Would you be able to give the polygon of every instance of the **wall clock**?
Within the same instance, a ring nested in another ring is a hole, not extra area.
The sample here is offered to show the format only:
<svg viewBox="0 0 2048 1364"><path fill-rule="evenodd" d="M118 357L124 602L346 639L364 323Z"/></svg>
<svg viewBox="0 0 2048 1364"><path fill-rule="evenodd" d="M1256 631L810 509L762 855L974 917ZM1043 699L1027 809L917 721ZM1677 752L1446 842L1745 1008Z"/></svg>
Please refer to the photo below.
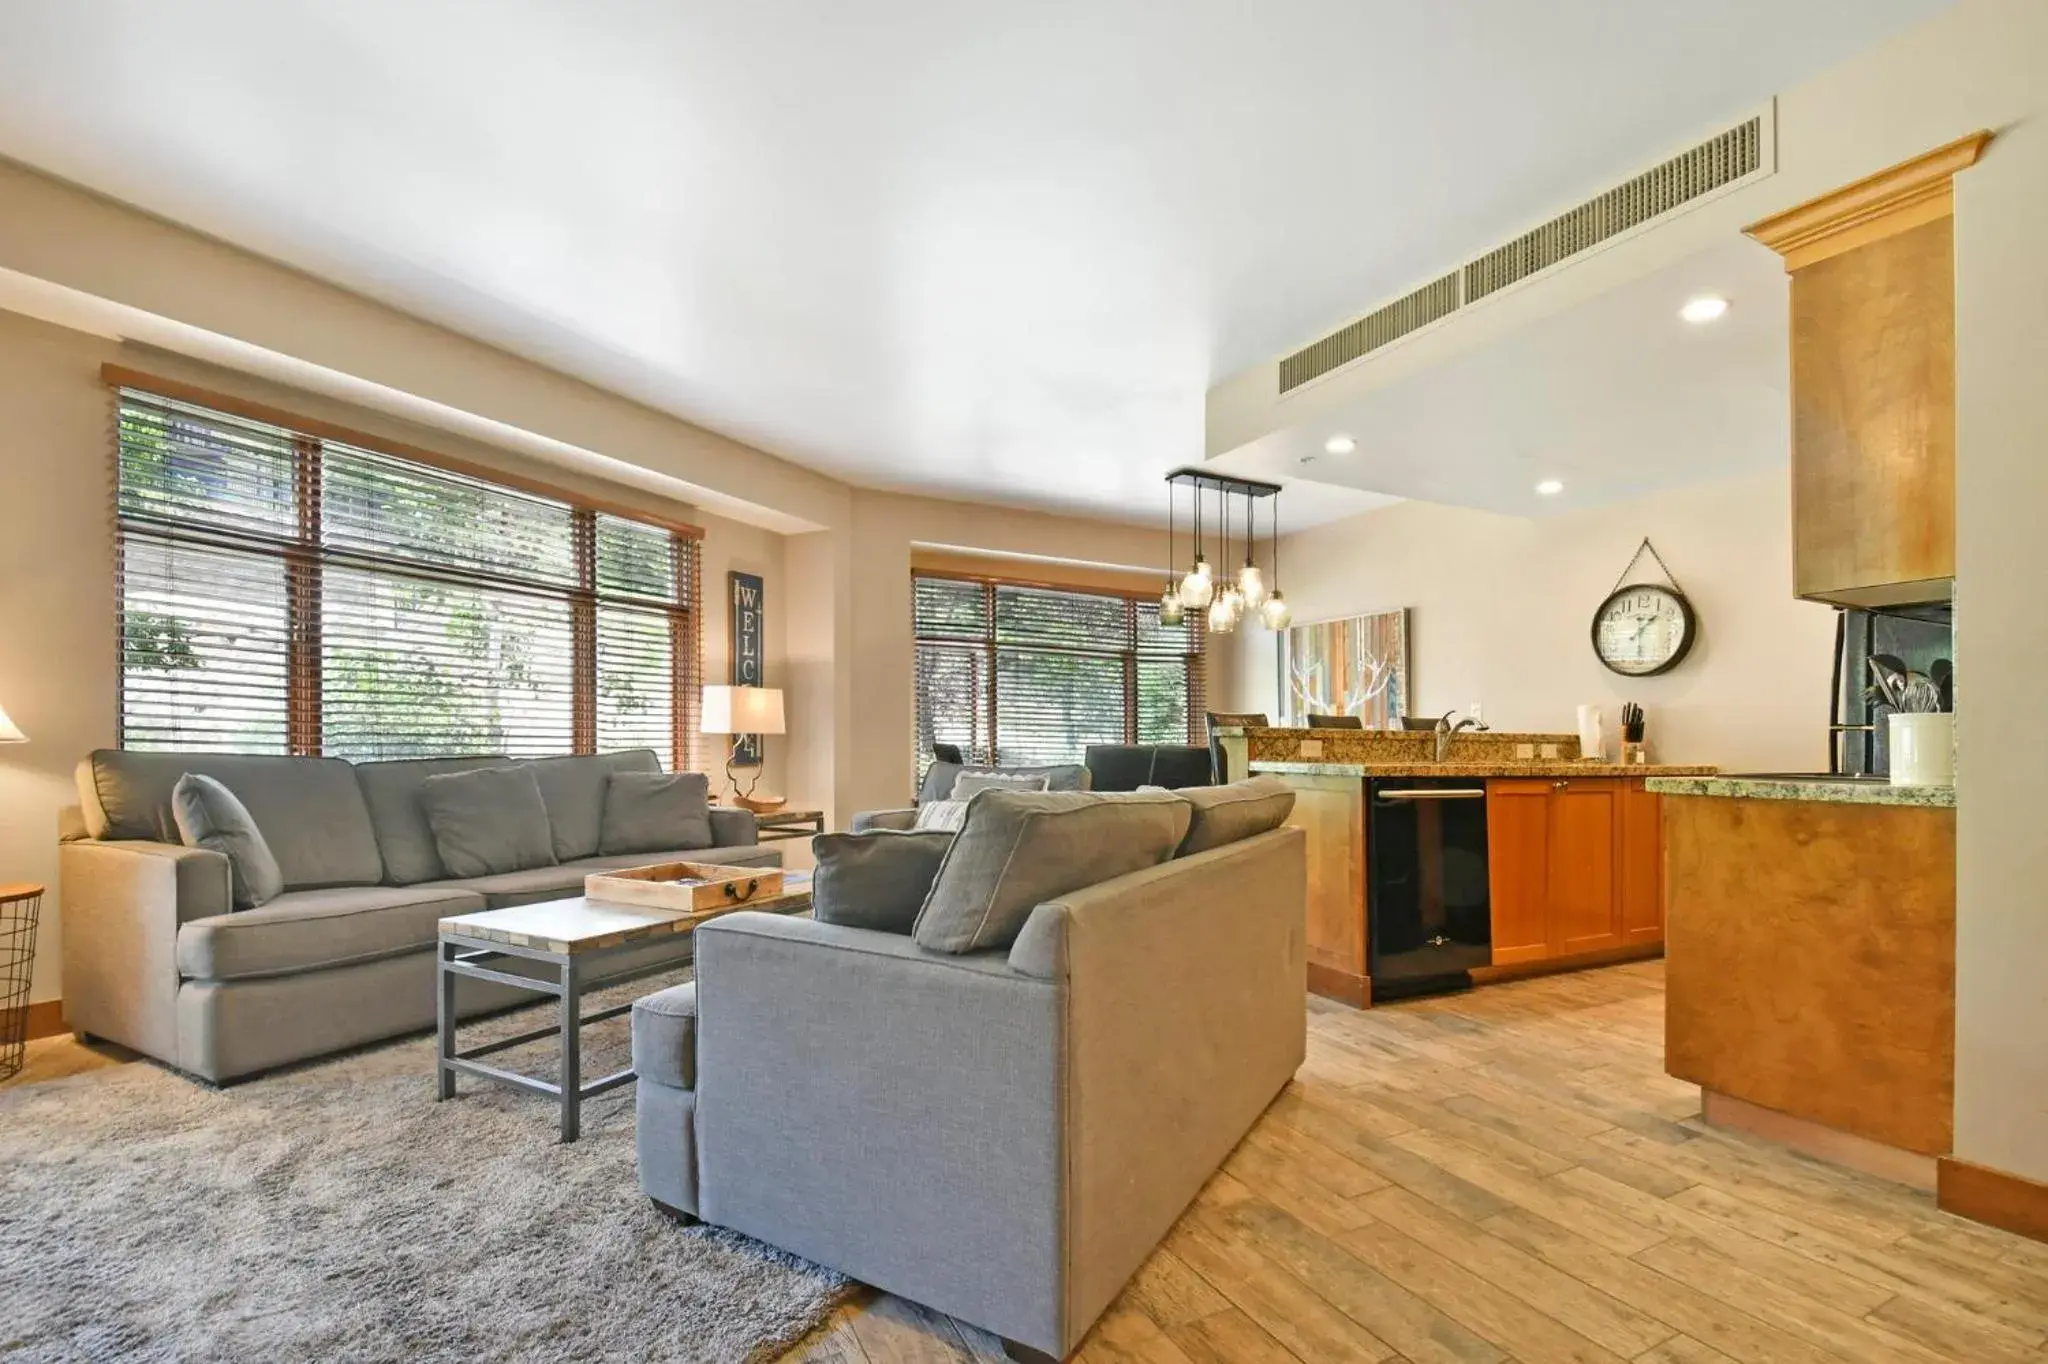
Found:
<svg viewBox="0 0 2048 1364"><path fill-rule="evenodd" d="M1691 604L1673 577L1669 586L1641 582L1617 584L1595 612L1591 628L1591 642L1597 657L1609 670L1627 677L1649 677L1671 670L1684 660L1696 640L1699 622ZM1648 551L1668 578L1672 576L1647 538L1621 574L1625 579L1643 552Z"/></svg>

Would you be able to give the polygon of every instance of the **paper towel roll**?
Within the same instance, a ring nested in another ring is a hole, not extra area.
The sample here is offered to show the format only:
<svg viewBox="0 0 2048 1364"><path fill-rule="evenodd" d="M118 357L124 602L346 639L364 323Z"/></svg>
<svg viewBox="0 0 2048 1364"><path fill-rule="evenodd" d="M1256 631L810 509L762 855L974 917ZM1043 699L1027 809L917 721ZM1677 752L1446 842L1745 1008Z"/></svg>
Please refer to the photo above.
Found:
<svg viewBox="0 0 2048 1364"><path fill-rule="evenodd" d="M1601 708L1582 703L1577 709L1578 728L1580 737L1581 757L1599 759L1604 757L1604 743Z"/></svg>

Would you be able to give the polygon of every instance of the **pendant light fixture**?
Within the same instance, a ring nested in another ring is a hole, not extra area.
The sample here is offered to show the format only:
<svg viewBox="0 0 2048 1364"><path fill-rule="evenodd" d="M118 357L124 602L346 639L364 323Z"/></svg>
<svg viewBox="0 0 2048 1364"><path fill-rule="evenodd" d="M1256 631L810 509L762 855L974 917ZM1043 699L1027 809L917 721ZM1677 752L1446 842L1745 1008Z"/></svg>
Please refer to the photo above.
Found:
<svg viewBox="0 0 2048 1364"><path fill-rule="evenodd" d="M1167 556L1167 582L1160 599L1158 615L1159 624L1166 627L1176 627L1183 623L1185 612L1173 570L1174 560L1174 501L1171 484L1169 484L1169 518Z"/></svg>
<svg viewBox="0 0 2048 1364"><path fill-rule="evenodd" d="M1260 609L1262 622L1269 631L1278 632L1287 628L1291 621L1291 609L1278 586L1279 580L1277 558L1278 551L1277 496L1273 502L1271 543L1272 551L1273 587Z"/></svg>
<svg viewBox="0 0 2048 1364"><path fill-rule="evenodd" d="M1194 525L1193 529L1195 553L1192 567L1181 582L1179 596L1184 607L1198 611L1211 606L1214 587L1211 568L1202 554L1201 525L1201 482L1198 477L1193 483L1194 499Z"/></svg>
<svg viewBox="0 0 2048 1364"><path fill-rule="evenodd" d="M1208 625L1212 633L1229 633L1235 630L1241 610L1235 581L1227 579L1216 592L1209 608ZM1230 517L1228 499L1228 488L1219 490L1220 518L1222 533L1218 559L1227 565L1229 558L1229 535Z"/></svg>
<svg viewBox="0 0 2048 1364"><path fill-rule="evenodd" d="M1255 529L1255 508L1253 499L1248 493L1246 497L1247 528L1245 561L1239 573L1237 582L1245 610L1258 612L1267 596L1267 586L1263 576L1255 561L1256 534Z"/></svg>

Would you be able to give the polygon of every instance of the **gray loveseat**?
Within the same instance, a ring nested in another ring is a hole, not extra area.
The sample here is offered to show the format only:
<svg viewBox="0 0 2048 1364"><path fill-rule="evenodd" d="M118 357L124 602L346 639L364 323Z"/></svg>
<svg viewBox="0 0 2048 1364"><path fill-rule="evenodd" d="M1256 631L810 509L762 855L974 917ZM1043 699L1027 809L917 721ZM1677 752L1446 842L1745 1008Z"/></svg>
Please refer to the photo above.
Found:
<svg viewBox="0 0 2048 1364"><path fill-rule="evenodd" d="M751 812L712 808L713 847L597 856L606 787L611 772L661 770L652 750L517 761L495 756L351 763L337 759L100 750L79 765L80 815L61 850L65 1009L71 1029L125 1046L217 1083L434 1024L434 949L441 916L579 894L587 872L682 857L738 865L781 865L780 850L758 846ZM558 864L469 879L448 878L418 799L421 782L437 774L508 765L531 767L544 798ZM286 892L258 908L231 913L229 866L221 853L180 845L170 809L172 787L188 771L217 778L245 804L280 865ZM532 1001L535 996L493 983L463 982L460 1008L469 1014Z"/></svg>
<svg viewBox="0 0 2048 1364"><path fill-rule="evenodd" d="M956 954L925 949L912 935L757 913L731 914L698 930L696 981L641 999L632 1016L641 1186L658 1205L751 1235L1059 1358L1070 1352L1297 1069L1305 1055L1305 836L1281 826L1038 902L1009 947Z"/></svg>

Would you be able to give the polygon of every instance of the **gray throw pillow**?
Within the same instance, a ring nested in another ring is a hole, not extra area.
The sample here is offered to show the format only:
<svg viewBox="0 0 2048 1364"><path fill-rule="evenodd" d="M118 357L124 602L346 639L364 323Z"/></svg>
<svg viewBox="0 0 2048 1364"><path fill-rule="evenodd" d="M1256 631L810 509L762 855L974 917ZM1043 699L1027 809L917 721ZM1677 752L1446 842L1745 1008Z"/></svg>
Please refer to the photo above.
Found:
<svg viewBox="0 0 2048 1364"><path fill-rule="evenodd" d="M1035 793L986 790L969 802L963 830L955 836L913 927L917 944L930 950L958 953L1011 946L1036 905L1071 891L1161 864L1169 859L1187 832L1192 806L1174 794Z"/></svg>
<svg viewBox="0 0 2048 1364"><path fill-rule="evenodd" d="M953 836L946 832L885 830L859 834L825 834L813 838L812 913L817 922L909 935Z"/></svg>
<svg viewBox="0 0 2048 1364"><path fill-rule="evenodd" d="M949 799L961 802L972 797L978 791L991 789L1027 791L1044 791L1049 789L1050 776L1045 773L1012 773L963 771L955 780Z"/></svg>
<svg viewBox="0 0 2048 1364"><path fill-rule="evenodd" d="M418 799L431 829L442 866L451 878L471 878L555 865L552 834L538 783L530 770L512 766L430 776L421 781Z"/></svg>
<svg viewBox="0 0 2048 1364"><path fill-rule="evenodd" d="M1176 794L1193 808L1189 829L1176 855L1186 857L1279 828L1289 815L1295 802L1295 793L1284 781L1268 776L1259 776L1222 786L1184 788Z"/></svg>
<svg viewBox="0 0 2048 1364"><path fill-rule="evenodd" d="M283 877L277 861L249 811L225 784L211 777L189 773L180 777L173 787L171 801L173 817L183 845L217 851L228 859L231 877L231 905L236 911L262 906L283 892Z"/></svg>
<svg viewBox="0 0 2048 1364"><path fill-rule="evenodd" d="M609 855L709 848L715 845L709 814L708 778L702 773L687 772L678 774L615 772L608 778L600 836L599 852Z"/></svg>

